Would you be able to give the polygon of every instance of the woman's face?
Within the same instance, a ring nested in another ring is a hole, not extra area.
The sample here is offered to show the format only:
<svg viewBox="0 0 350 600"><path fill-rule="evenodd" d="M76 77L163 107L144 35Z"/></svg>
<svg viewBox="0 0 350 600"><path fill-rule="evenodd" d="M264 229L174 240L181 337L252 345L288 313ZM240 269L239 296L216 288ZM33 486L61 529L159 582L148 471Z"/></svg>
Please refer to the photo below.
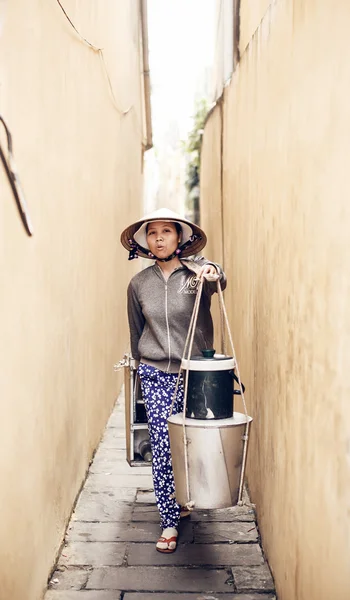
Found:
<svg viewBox="0 0 350 600"><path fill-rule="evenodd" d="M175 223L156 221L148 224L147 235L147 240L150 251L158 258L162 259L167 257L174 253L178 246L180 240L180 236L176 229Z"/></svg>

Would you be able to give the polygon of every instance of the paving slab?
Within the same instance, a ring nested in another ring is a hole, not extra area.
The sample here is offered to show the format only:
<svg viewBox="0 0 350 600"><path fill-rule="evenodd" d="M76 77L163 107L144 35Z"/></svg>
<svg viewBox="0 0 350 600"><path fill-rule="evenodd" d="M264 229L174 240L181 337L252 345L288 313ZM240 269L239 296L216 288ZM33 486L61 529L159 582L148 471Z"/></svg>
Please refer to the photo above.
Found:
<svg viewBox="0 0 350 600"><path fill-rule="evenodd" d="M91 481L89 476L85 482L85 486L83 491L87 494L113 494L116 500L121 500L127 502L134 502L136 496L137 490L137 480L127 487L114 488L113 485L101 487L100 483L95 480Z"/></svg>
<svg viewBox="0 0 350 600"><path fill-rule="evenodd" d="M63 567L58 567L54 572L50 580L49 585L49 589L62 590L80 590L86 586L90 572L92 571L92 567L84 568L73 568L67 569Z"/></svg>
<svg viewBox="0 0 350 600"><path fill-rule="evenodd" d="M126 451L125 449L117 448L107 448L103 446L105 445L100 445L100 446L97 450L94 456L94 462L98 459L106 458L107 459L112 459L116 461L122 461L126 462Z"/></svg>
<svg viewBox="0 0 350 600"><path fill-rule="evenodd" d="M123 597L124 600L276 600L275 595L265 594L240 594L232 593L227 594L205 593L170 593L149 593L127 592Z"/></svg>
<svg viewBox="0 0 350 600"><path fill-rule="evenodd" d="M122 566L126 552L126 543L118 542L69 542L63 549L58 563L58 567L83 566Z"/></svg>
<svg viewBox="0 0 350 600"><path fill-rule="evenodd" d="M133 504L130 502L126 502L118 499L118 495L113 493L96 493L98 494L88 493L85 489L79 499L72 515L72 522L77 521L105 522L118 521L130 521L132 516Z"/></svg>
<svg viewBox="0 0 350 600"><path fill-rule="evenodd" d="M123 406L118 407L113 411L113 415L111 417L113 416L114 424L116 419L118 419L117 421L118 427L122 422L122 426L125 427L125 406L123 403ZM113 427L113 422L111 419L111 423L107 426L109 427ZM120 417L120 422L119 420Z"/></svg>
<svg viewBox="0 0 350 600"><path fill-rule="evenodd" d="M258 538L258 532L254 522L229 522L225 523L219 522L214 522L194 523L194 541L197 543L209 543L207 544L225 542L234 543L242 543L257 542Z"/></svg>
<svg viewBox="0 0 350 600"><path fill-rule="evenodd" d="M138 490L136 498L136 502L139 503L154 505L156 502L155 495L153 489L149 489L151 490Z"/></svg>
<svg viewBox="0 0 350 600"><path fill-rule="evenodd" d="M141 544L129 543L127 546L127 564L135 566L138 565L160 565L167 566L171 565L184 566L223 566L242 565L246 566L255 565L261 565L264 561L260 546L256 544L188 544L178 545L177 551L171 554L165 554L157 551L154 544Z"/></svg>
<svg viewBox="0 0 350 600"><path fill-rule="evenodd" d="M234 582L238 592L251 591L257 591L274 592L274 583L268 566L266 563L260 566L253 566L249 568L239 567L233 567L232 571Z"/></svg>
<svg viewBox="0 0 350 600"><path fill-rule="evenodd" d="M233 522L255 522L255 516L254 511L245 507L234 507L227 509L222 509L207 511L192 511L189 518L193 522L222 522L226 523ZM159 515L157 507L153 505L142 505L141 503L137 503L134 508L132 516L132 521L141 521L148 520L152 522L159 522Z"/></svg>
<svg viewBox="0 0 350 600"><path fill-rule="evenodd" d="M127 488L105 489L103 490L99 489L95 489L92 485L88 486L89 476L85 482L85 485L79 497L79 499L82 503L90 501L92 497L96 497L101 496L101 502L104 502L104 497L114 498L115 501L120 502L124 502L128 504L133 504L135 500L137 492L137 487L133 486ZM125 499L125 497L129 497L130 495L130 499Z"/></svg>
<svg viewBox="0 0 350 600"><path fill-rule="evenodd" d="M102 590L98 591L94 590L93 591L85 590L67 591L69 590L60 591L62 590L49 590L46 594L44 600L121 600L121 592L116 590L110 591Z"/></svg>
<svg viewBox="0 0 350 600"><path fill-rule="evenodd" d="M143 489L147 489L152 486L153 483L151 474L143 474L139 475L133 474L112 474L108 472L101 474L94 473L90 474L86 482L86 488L93 487L94 489L98 489L102 491L107 489L126 488L135 487Z"/></svg>
<svg viewBox="0 0 350 600"><path fill-rule="evenodd" d="M105 473L107 472L111 474L131 474L135 476L140 475L151 475L151 467L149 463L145 463L144 465L137 467L135 466L131 467L127 461L125 457L117 459L115 456L106 457L105 455L103 456L96 456L90 468L90 473Z"/></svg>
<svg viewBox="0 0 350 600"><path fill-rule="evenodd" d="M123 416L124 415L125 407L125 401L124 394L123 396L119 396L112 413L111 412L111 416L116 412L122 412ZM122 391L121 393L123 393Z"/></svg>
<svg viewBox="0 0 350 600"><path fill-rule="evenodd" d="M106 448L126 449L126 441L125 436L116 436L117 430L113 428L108 428L105 432L101 441L101 444L103 444L103 447Z"/></svg>
<svg viewBox="0 0 350 600"><path fill-rule="evenodd" d="M121 411L114 410L111 415L109 419L107 424L107 428L121 428L125 433L125 420L124 413L125 412Z"/></svg>
<svg viewBox="0 0 350 600"><path fill-rule="evenodd" d="M93 569L89 576L86 589L111 589L131 591L153 592L174 590L178 592L230 592L232 584L232 575L230 570L220 569L196 569L176 567L135 567L129 566L127 567L119 567L101 568Z"/></svg>
<svg viewBox="0 0 350 600"><path fill-rule="evenodd" d="M125 439L125 429L124 422L121 418L120 416L114 415L113 416L113 421L108 426L106 430L107 433L110 430L112 430L112 434L116 437Z"/></svg>
<svg viewBox="0 0 350 600"><path fill-rule="evenodd" d="M140 522L145 521L153 523L160 523L160 518L159 513L157 507L153 505L139 504L135 504L133 508L132 517L132 522Z"/></svg>
<svg viewBox="0 0 350 600"><path fill-rule="evenodd" d="M160 534L160 528L159 524L143 522L138 523L116 522L77 522L72 523L67 536L68 541L83 541L90 542L97 541L104 542L112 541L144 542L155 543ZM181 543L189 543L193 542L193 528L189 522L181 526Z"/></svg>
<svg viewBox="0 0 350 600"><path fill-rule="evenodd" d="M247 506L236 506L224 509L204 510L194 510L191 514L191 520L195 521L210 522L227 522L244 521L248 522L255 521L255 515L254 511L251 507Z"/></svg>

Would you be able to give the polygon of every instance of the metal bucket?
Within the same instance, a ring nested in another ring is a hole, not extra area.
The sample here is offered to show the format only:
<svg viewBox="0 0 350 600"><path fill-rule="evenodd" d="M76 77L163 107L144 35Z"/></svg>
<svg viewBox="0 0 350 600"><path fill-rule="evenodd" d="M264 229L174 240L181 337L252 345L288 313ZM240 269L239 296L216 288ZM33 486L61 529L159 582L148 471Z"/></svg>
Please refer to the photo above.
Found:
<svg viewBox="0 0 350 600"><path fill-rule="evenodd" d="M187 442L187 457L189 488L188 494L186 479L186 460L184 439L183 414L172 415L168 420L173 469L175 482L176 499L179 504L184 505L191 499L197 509L210 509L231 507L237 504L243 460L244 436L248 417L248 424L252 421L251 417L235 412L231 418L216 420L198 420L185 418L185 426Z"/></svg>

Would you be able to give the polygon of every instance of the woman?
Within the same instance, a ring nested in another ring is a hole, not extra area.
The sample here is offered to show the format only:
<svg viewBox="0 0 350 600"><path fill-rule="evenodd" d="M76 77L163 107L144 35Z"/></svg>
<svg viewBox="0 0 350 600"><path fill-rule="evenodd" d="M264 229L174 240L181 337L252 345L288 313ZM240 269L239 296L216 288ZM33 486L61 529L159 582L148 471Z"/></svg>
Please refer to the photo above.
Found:
<svg viewBox="0 0 350 600"><path fill-rule="evenodd" d="M129 260L140 256L154 260L153 264L133 277L128 288L128 314L132 356L139 362L138 373L147 414L149 432L152 450L152 472L157 506L160 514L162 533L156 545L158 551L166 553L174 552L177 546L178 526L180 515L180 507L174 497L174 486L167 421L169 414L199 282L205 278L192 350L193 355L201 354L201 349L213 347L213 326L210 310L211 296L217 289L216 281L219 276L222 289L226 288L226 278L219 265L212 263L201 257L187 258L198 253L206 244L206 234L196 225L167 209L159 209L128 227L121 235L121 243L130 251ZM180 382L172 413L183 411L183 386Z"/></svg>

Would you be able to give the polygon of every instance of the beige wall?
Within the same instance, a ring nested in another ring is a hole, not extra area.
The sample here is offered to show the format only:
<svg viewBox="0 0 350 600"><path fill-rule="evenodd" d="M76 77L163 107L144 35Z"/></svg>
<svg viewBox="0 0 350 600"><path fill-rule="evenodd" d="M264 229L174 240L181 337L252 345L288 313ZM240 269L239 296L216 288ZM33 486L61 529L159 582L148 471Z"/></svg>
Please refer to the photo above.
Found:
<svg viewBox="0 0 350 600"><path fill-rule="evenodd" d="M112 365L121 358L128 345L125 311L125 289L134 266L127 262L127 253L119 244L120 230L141 213L142 175L142 124L139 37L140 28L138 2L131 0L109 0L99 3L88 0L65 0L64 7L83 36L96 45L104 48L105 59L120 110L133 108L123 117L114 106L100 58L74 32L56 2L4 0L5 18L0 45L0 106L13 135L16 160L35 229L32 239L24 234L2 167L0 171L0 261L1 279L0 312L1 383L0 462L0 599L8 600L39 600L58 551L73 504L121 384L122 373L114 374Z"/></svg>
<svg viewBox="0 0 350 600"><path fill-rule="evenodd" d="M224 263L230 281L226 296L242 378L246 386L250 413L254 416L249 451L248 477L252 500L256 503L263 544L275 578L279 600L348 600L350 591L350 449L350 382L349 237L350 219L348 158L350 154L349 118L350 67L347 59L350 22L350 7L345 3L331 4L325 0L281 1L273 3L245 52L224 97L223 191ZM219 178L214 176L212 184L202 187L202 215L209 211ZM217 106L205 127L204 142L208 146L216 144L217 132L212 123L220 111ZM216 227L207 222L209 238L216 234ZM251 3L242 2L242 11L247 11ZM202 172L211 167L205 161Z"/></svg>

